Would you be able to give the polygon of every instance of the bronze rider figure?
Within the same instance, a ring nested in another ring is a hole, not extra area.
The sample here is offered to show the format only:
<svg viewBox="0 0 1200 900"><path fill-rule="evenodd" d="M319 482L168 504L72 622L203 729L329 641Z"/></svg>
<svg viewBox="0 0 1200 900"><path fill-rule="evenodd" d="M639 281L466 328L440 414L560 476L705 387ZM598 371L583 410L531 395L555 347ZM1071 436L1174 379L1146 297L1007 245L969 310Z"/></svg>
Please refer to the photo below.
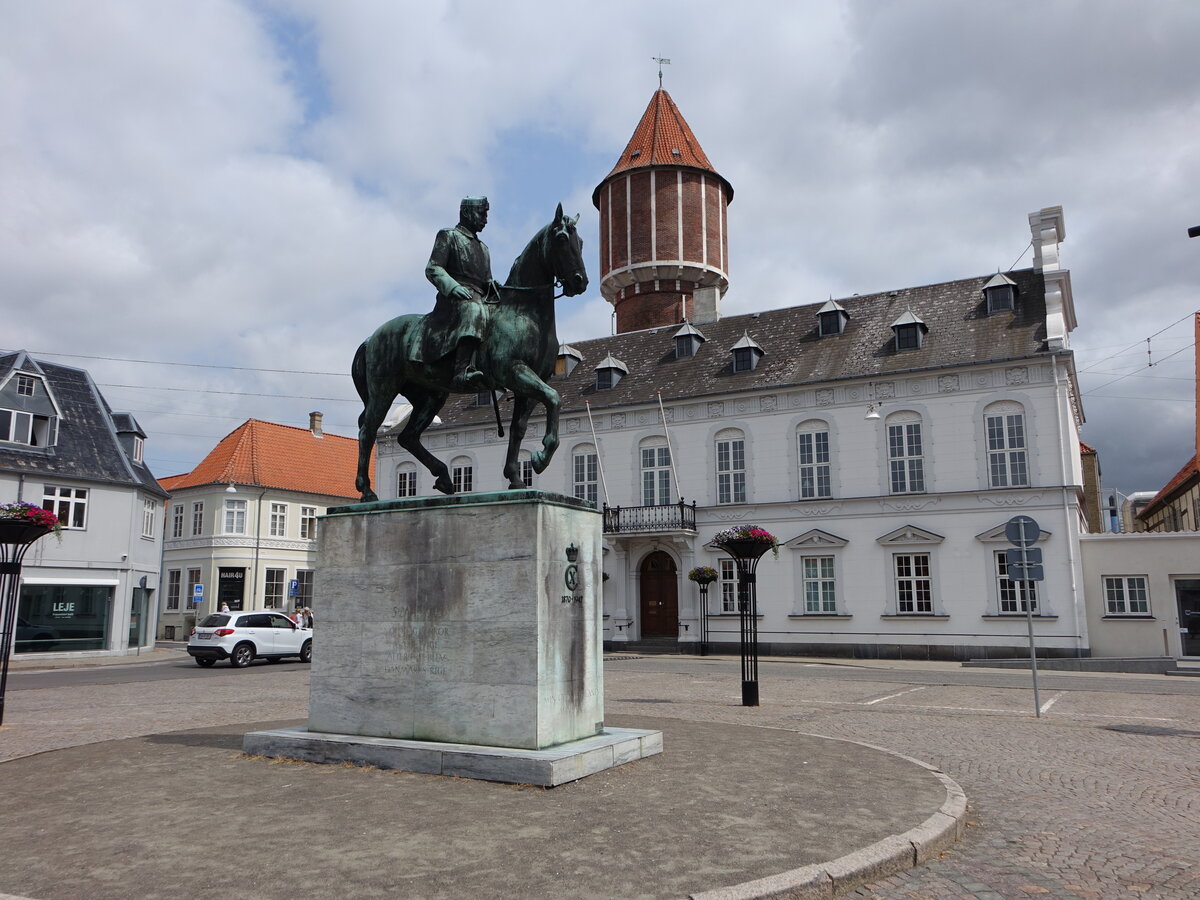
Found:
<svg viewBox="0 0 1200 900"><path fill-rule="evenodd" d="M486 197L468 197L461 200L459 222L455 227L438 231L426 270L426 277L438 290L435 309L428 319L422 354L425 362L434 362L454 353L452 389L464 392L486 389L482 374L476 366L476 354L482 338L487 316L485 303L498 302L498 290L492 277L488 247L477 236L487 224L489 205Z"/></svg>

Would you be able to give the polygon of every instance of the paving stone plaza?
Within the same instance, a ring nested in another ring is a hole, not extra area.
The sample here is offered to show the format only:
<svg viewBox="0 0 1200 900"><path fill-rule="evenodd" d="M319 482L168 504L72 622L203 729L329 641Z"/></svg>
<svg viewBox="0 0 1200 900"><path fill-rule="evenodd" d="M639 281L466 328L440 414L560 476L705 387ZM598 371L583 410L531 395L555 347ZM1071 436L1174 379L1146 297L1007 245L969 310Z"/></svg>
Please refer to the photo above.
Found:
<svg viewBox="0 0 1200 900"><path fill-rule="evenodd" d="M1013 898L1039 896L1094 898L1191 898L1200 893L1200 753L1200 679L1153 676L1042 673L1043 718L1034 718L1028 674L963 669L953 664L889 662L851 664L811 660L763 661L760 708L741 708L735 659L615 656L606 662L607 717L616 719L651 716L688 725L742 726L738 733L778 734L780 730L849 739L893 750L938 766L961 786L969 799L964 840L922 867L873 883L852 895L885 898ZM307 667L286 664L160 680L122 681L115 668L106 684L38 687L30 672L17 671L0 740L0 758L10 760L52 750L205 727L304 719L306 713ZM203 834L219 827L221 815L176 810L179 820ZM56 753L20 761L20 766L51 766ZM17 769L0 764L0 789L12 789L7 773ZM220 763L227 768L239 757L234 741ZM95 745L90 754L121 745ZM715 839L738 841L734 832ZM0 892L12 890L0 876ZM612 859L614 877L623 867Z"/></svg>

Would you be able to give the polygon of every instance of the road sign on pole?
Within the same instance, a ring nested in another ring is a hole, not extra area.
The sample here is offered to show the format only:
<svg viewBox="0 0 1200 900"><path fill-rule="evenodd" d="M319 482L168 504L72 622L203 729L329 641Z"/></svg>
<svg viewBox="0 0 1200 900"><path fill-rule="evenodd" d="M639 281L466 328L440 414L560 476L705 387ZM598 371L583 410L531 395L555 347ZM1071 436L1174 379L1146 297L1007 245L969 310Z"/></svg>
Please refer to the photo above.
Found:
<svg viewBox="0 0 1200 900"><path fill-rule="evenodd" d="M1005 533L1008 540L1018 547L1028 547L1036 543L1040 535L1040 528L1038 524L1032 517L1024 515L1012 517L1006 524Z"/></svg>
<svg viewBox="0 0 1200 900"><path fill-rule="evenodd" d="M203 602L204 596L204 587L202 583L198 583L194 585L192 602L193 600L193 605L199 605Z"/></svg>

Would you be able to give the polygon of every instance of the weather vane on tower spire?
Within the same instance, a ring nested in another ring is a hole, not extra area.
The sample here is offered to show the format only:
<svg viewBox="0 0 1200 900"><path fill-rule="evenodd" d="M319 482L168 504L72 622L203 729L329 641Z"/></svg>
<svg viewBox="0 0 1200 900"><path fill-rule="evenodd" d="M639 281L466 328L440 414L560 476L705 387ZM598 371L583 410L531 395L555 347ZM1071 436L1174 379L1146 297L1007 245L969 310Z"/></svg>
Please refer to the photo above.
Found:
<svg viewBox="0 0 1200 900"><path fill-rule="evenodd" d="M667 65L671 64L671 60L667 58L652 57L651 59L659 64L658 70L659 88L662 91L663 74L662 69L663 65Z"/></svg>

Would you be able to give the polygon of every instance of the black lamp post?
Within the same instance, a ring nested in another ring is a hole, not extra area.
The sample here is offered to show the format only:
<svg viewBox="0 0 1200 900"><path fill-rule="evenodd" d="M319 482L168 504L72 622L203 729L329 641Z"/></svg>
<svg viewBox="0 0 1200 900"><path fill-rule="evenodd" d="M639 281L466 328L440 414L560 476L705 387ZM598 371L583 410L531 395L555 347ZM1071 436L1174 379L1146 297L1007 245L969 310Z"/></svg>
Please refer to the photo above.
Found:
<svg viewBox="0 0 1200 900"><path fill-rule="evenodd" d="M14 637L22 563L25 553L33 542L50 532L52 528L19 518L0 518L0 725L3 725L4 701L9 663Z"/></svg>
<svg viewBox="0 0 1200 900"><path fill-rule="evenodd" d="M756 568L761 557L772 548L772 544L756 539L731 539L720 542L716 545L734 559L738 574L738 606L740 625L740 645L742 684L742 706L759 706L756 580Z"/></svg>

